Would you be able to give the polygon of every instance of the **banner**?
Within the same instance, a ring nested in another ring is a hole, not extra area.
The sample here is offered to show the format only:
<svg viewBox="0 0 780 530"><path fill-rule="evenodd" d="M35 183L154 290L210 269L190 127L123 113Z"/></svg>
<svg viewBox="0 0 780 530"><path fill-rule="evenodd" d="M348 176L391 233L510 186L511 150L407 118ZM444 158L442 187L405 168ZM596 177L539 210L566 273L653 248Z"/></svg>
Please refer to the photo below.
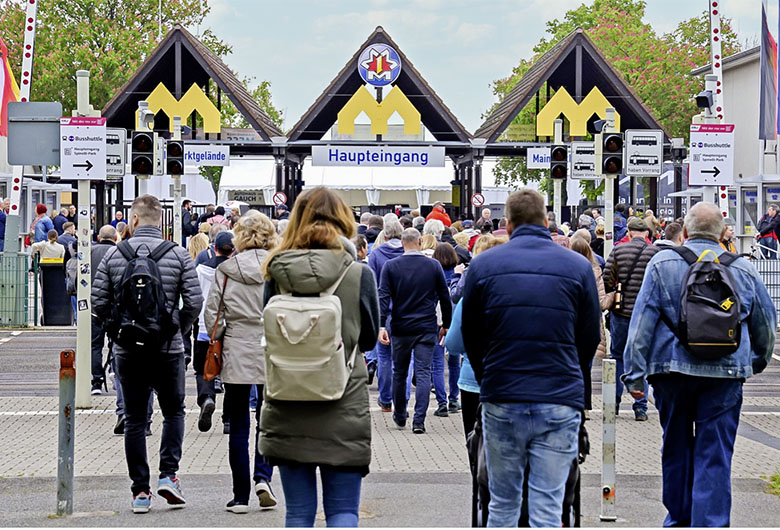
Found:
<svg viewBox="0 0 780 530"><path fill-rule="evenodd" d="M769 28L766 2L762 1L762 22L760 68L760 99L759 122L759 138L763 140L776 140L778 127L778 111L777 62L778 55L777 42Z"/></svg>
<svg viewBox="0 0 780 530"><path fill-rule="evenodd" d="M0 37L0 136L7 136L7 106L10 101L16 102L19 101L20 90L13 75L8 57L7 47Z"/></svg>

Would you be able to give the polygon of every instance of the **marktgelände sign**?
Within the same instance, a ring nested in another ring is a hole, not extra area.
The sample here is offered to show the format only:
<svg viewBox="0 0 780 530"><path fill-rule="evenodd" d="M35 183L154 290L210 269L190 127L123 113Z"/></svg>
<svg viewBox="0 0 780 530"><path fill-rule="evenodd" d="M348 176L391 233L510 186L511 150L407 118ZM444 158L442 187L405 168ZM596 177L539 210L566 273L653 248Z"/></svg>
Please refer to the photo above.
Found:
<svg viewBox="0 0 780 530"><path fill-rule="evenodd" d="M381 167L444 167L445 151L443 147L427 147L351 146L312 146L312 166Z"/></svg>

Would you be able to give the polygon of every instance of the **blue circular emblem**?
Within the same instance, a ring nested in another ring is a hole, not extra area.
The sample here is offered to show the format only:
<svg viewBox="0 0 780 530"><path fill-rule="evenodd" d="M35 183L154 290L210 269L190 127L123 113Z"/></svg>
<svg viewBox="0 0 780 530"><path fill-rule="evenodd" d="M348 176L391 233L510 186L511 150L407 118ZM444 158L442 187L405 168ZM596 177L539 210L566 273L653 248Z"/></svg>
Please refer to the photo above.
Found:
<svg viewBox="0 0 780 530"><path fill-rule="evenodd" d="M360 55L358 61L358 71L363 80L367 83L374 86L381 87L394 83L400 74L401 70L401 60L397 52L392 47L382 44L373 44L364 49Z"/></svg>

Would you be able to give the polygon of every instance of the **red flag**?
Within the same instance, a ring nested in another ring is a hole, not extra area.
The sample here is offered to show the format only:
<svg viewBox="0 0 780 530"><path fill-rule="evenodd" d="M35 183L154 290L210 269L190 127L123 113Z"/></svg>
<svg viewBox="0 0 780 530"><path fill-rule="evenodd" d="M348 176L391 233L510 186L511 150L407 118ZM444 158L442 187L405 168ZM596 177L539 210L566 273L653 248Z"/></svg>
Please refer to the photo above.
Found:
<svg viewBox="0 0 780 530"><path fill-rule="evenodd" d="M9 102L14 102L19 101L19 97L20 91L13 75L8 57L7 47L0 37L0 74L0 136L7 136L7 107Z"/></svg>

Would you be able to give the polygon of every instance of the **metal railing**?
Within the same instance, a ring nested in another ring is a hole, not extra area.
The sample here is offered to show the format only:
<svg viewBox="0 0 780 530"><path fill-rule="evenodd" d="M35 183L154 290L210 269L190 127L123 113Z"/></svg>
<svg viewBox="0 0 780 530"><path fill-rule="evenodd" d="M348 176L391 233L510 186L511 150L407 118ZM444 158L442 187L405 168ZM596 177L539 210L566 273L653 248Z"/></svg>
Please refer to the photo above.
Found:
<svg viewBox="0 0 780 530"><path fill-rule="evenodd" d="M774 303L780 325L780 260L776 259L751 259L750 261L756 269L765 285Z"/></svg>
<svg viewBox="0 0 780 530"><path fill-rule="evenodd" d="M38 311L29 312L31 301L37 307L37 294L31 299L29 295L31 284L37 287L37 267L31 267L31 256L27 254L9 254L3 253L0 257L0 327L20 327L29 325L31 319Z"/></svg>

